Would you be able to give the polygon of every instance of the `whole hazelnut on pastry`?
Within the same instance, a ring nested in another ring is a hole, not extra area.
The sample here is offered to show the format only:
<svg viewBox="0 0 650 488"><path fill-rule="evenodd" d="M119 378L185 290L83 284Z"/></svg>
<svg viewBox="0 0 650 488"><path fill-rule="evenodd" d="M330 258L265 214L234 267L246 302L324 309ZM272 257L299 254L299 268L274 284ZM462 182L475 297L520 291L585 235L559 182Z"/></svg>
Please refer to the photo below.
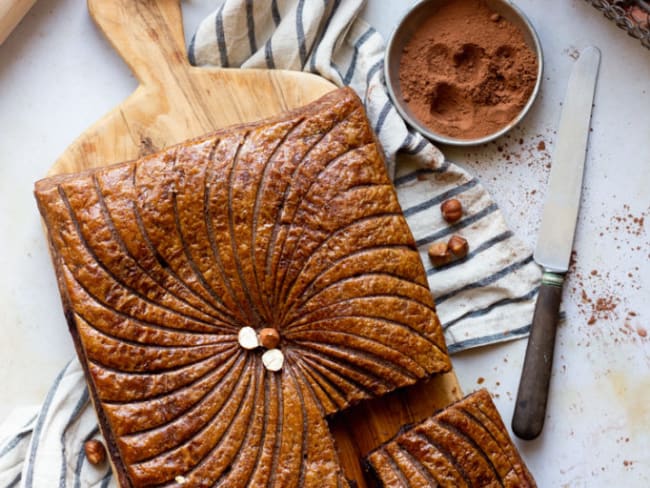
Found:
<svg viewBox="0 0 650 488"><path fill-rule="evenodd" d="M280 335L278 331L274 328L262 328L259 334L259 340L262 346L267 349L273 349L277 347L280 342Z"/></svg>
<svg viewBox="0 0 650 488"><path fill-rule="evenodd" d="M461 218L463 214L463 210L461 202L457 199L453 198L443 201L440 207L443 218L449 223L453 223L457 221Z"/></svg>

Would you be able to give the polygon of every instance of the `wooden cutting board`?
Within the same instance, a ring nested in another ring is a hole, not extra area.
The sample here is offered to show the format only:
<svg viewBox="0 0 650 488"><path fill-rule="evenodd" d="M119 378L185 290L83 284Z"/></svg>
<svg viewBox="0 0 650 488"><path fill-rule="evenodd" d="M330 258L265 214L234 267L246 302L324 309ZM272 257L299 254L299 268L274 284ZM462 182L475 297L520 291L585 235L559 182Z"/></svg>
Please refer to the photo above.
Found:
<svg viewBox="0 0 650 488"><path fill-rule="evenodd" d="M205 69L192 67L186 58L179 0L89 0L88 5L92 17L107 38L133 71L140 84L133 94L83 133L67 149L51 168L49 175L80 171L89 168L133 159L185 140L232 124L253 121L304 105L336 87L321 77L305 73L274 70ZM368 486L363 478L360 457L395 434L402 425L415 422L460 398L461 391L453 371L383 398L361 404L329 420L347 476L356 481L361 488Z"/></svg>

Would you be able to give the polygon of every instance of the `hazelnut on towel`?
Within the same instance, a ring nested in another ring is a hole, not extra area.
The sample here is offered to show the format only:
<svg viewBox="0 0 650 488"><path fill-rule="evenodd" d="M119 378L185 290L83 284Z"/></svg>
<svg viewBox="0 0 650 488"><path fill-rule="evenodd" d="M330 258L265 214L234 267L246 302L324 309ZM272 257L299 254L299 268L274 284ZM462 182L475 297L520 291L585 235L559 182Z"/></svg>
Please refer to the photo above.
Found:
<svg viewBox="0 0 650 488"><path fill-rule="evenodd" d="M462 217L463 212L462 203L457 199L453 198L444 201L441 205L441 210L443 218L449 223L453 223L457 221Z"/></svg>
<svg viewBox="0 0 650 488"><path fill-rule="evenodd" d="M86 457L90 464L97 465L101 464L105 461L106 457L106 450L102 442L96 439L92 439L85 442L84 447Z"/></svg>
<svg viewBox="0 0 650 488"><path fill-rule="evenodd" d="M460 259L466 257L468 253L469 249L468 243L466 239L458 235L453 235L448 242L448 248L450 252L455 258Z"/></svg>
<svg viewBox="0 0 650 488"><path fill-rule="evenodd" d="M447 264L452 261L453 257L449 250L447 243L443 242L438 242L431 244L428 250L428 254L432 263L434 267L439 267Z"/></svg>

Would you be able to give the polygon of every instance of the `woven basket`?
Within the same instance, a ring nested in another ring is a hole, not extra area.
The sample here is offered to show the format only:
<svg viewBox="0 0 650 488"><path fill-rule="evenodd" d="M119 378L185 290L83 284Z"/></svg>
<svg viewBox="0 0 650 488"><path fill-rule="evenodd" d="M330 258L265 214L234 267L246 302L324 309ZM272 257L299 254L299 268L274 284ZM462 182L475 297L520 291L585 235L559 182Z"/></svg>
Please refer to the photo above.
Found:
<svg viewBox="0 0 650 488"><path fill-rule="evenodd" d="M640 40L643 45L650 50L650 4L648 0L585 0L603 13L605 17L615 22L618 27L627 31L629 35Z"/></svg>

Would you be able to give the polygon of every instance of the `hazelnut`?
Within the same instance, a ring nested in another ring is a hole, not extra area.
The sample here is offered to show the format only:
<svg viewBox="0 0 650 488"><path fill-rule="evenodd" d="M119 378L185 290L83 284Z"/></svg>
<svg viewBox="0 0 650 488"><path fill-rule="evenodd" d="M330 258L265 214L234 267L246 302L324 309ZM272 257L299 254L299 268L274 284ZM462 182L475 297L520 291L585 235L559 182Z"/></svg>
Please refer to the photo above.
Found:
<svg viewBox="0 0 650 488"><path fill-rule="evenodd" d="M441 212L444 219L449 223L453 223L457 221L462 217L463 211L461 202L458 200L453 198L444 201L441 205Z"/></svg>
<svg viewBox="0 0 650 488"><path fill-rule="evenodd" d="M443 242L432 243L428 250L429 256L434 267L439 267L447 264L452 261L452 255L449 251L448 244Z"/></svg>
<svg viewBox="0 0 650 488"><path fill-rule="evenodd" d="M452 235L448 242L448 248L450 252L455 258L460 259L466 257L468 253L469 249L468 243L466 239L458 235Z"/></svg>
<svg viewBox="0 0 650 488"><path fill-rule="evenodd" d="M94 465L98 465L104 462L106 458L106 451L104 445L99 440L93 439L85 442L84 447L85 454L88 462Z"/></svg>
<svg viewBox="0 0 650 488"><path fill-rule="evenodd" d="M273 349L277 347L280 341L280 334L276 329L272 328L263 328L259 334L259 339L262 346L267 349Z"/></svg>
<svg viewBox="0 0 650 488"><path fill-rule="evenodd" d="M249 326L245 326L240 329L238 333L238 341L241 347L248 350L251 350L259 347L259 342L258 338L257 333L253 328Z"/></svg>
<svg viewBox="0 0 650 488"><path fill-rule="evenodd" d="M277 372L281 370L283 366L284 360L284 356L282 352L278 349L268 349L262 356L262 363L266 369L273 372Z"/></svg>

